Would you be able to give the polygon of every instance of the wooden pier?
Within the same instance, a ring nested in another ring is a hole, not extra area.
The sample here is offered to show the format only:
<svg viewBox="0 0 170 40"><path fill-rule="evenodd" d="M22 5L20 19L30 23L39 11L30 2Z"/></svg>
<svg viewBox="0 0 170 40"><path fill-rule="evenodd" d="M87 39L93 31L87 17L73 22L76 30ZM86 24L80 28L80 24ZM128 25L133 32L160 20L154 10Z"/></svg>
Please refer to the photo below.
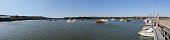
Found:
<svg viewBox="0 0 170 40"><path fill-rule="evenodd" d="M155 27L155 33L154 31L155 35L155 40L170 40L170 20L159 20L158 26L159 25L156 29Z"/></svg>
<svg viewBox="0 0 170 40"><path fill-rule="evenodd" d="M170 20L159 20L159 25L163 26L170 29Z"/></svg>

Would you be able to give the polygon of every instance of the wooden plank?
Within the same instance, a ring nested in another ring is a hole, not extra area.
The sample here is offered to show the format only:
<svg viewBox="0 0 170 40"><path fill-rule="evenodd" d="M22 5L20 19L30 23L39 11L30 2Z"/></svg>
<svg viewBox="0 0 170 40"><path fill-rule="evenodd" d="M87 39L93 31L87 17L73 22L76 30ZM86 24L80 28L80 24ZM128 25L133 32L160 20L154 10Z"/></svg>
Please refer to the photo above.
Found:
<svg viewBox="0 0 170 40"><path fill-rule="evenodd" d="M170 19L169 21L167 20L161 20L160 19L159 24L164 26L165 27L169 28L170 30Z"/></svg>

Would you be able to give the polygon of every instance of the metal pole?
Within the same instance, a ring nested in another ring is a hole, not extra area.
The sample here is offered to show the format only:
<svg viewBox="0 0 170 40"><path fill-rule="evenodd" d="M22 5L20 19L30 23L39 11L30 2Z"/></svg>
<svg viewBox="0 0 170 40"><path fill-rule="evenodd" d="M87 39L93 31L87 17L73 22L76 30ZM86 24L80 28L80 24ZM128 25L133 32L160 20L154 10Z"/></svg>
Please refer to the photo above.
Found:
<svg viewBox="0 0 170 40"><path fill-rule="evenodd" d="M159 19L159 13L157 14L156 23L156 27L158 27Z"/></svg>

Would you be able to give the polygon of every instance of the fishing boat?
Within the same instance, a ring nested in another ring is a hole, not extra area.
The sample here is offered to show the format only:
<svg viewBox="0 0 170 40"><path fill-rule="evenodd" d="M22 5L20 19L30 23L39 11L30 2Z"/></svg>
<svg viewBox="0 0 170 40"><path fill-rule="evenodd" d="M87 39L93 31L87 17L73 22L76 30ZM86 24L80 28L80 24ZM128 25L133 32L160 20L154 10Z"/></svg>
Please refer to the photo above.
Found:
<svg viewBox="0 0 170 40"><path fill-rule="evenodd" d="M137 33L144 36L154 36L153 30L154 32L153 25L152 20L153 22L153 20L149 18L144 20L145 24L144 22L144 27Z"/></svg>

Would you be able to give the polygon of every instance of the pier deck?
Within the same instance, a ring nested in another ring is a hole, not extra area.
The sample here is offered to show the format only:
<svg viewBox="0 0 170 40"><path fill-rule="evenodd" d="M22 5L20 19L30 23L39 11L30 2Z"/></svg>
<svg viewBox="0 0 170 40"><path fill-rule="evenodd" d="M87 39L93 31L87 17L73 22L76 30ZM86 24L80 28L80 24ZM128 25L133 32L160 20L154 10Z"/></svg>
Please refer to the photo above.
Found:
<svg viewBox="0 0 170 40"><path fill-rule="evenodd" d="M164 40L170 40L170 20L159 20L159 24L160 28L159 26L156 31L158 32L154 32L158 35L156 36L157 38L157 39L161 40L159 39Z"/></svg>
<svg viewBox="0 0 170 40"><path fill-rule="evenodd" d="M164 26L165 27L169 28L170 30L170 20L159 20L159 24Z"/></svg>

